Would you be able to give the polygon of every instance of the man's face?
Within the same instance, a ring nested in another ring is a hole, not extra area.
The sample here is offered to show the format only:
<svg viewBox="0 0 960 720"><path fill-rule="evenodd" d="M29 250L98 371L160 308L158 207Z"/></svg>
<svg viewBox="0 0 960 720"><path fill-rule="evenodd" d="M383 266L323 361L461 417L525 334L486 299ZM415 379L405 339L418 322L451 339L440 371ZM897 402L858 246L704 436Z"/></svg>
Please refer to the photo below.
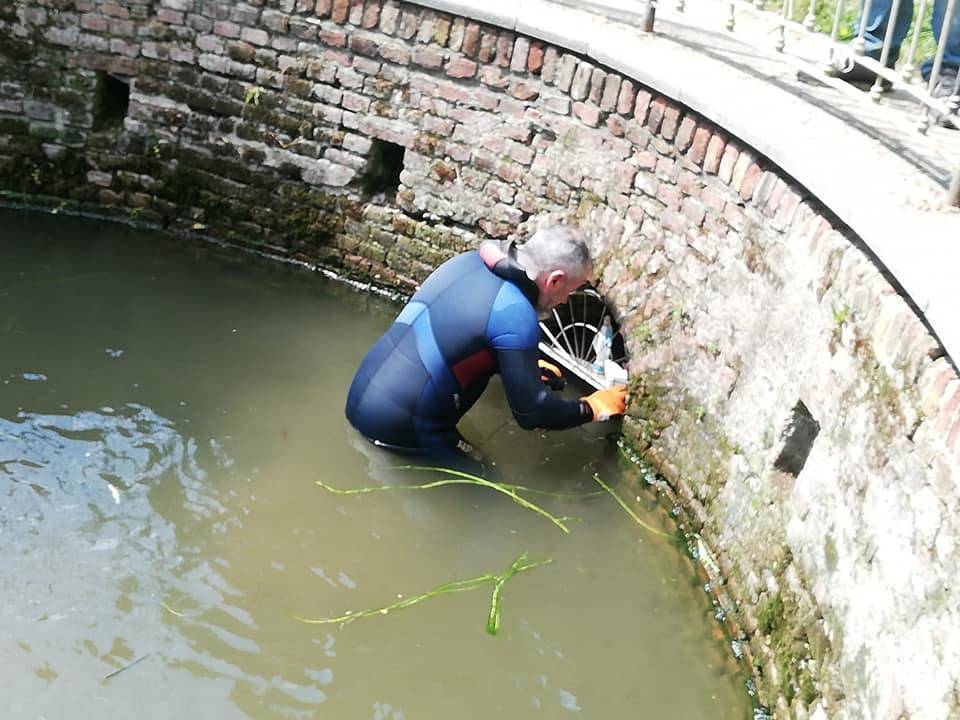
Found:
<svg viewBox="0 0 960 720"><path fill-rule="evenodd" d="M540 293L537 311L543 313L567 301L570 294L578 289L587 282L587 273L575 274L568 274L564 271L559 269L543 275L539 284Z"/></svg>

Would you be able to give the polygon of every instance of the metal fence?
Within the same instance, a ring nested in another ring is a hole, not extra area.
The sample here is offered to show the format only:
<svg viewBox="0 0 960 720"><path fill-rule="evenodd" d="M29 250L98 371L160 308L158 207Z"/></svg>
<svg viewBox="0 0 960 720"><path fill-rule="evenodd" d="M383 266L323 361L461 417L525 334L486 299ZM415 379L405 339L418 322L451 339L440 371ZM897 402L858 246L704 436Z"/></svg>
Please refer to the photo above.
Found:
<svg viewBox="0 0 960 720"><path fill-rule="evenodd" d="M680 13L701 25L719 23L727 32L739 34L740 24L748 21L769 29L774 50L788 55L802 46L805 70L814 74L822 81L835 87L848 86L845 77L856 81L850 87L860 87L876 103L895 89L898 100L906 99L915 104L917 132L927 133L933 124L960 129L960 0L709 0L705 2L693 0L648 0L640 27L648 32L654 30L658 4L665 10ZM960 207L960 160L960 156L949 163L954 168L948 194L948 203Z"/></svg>

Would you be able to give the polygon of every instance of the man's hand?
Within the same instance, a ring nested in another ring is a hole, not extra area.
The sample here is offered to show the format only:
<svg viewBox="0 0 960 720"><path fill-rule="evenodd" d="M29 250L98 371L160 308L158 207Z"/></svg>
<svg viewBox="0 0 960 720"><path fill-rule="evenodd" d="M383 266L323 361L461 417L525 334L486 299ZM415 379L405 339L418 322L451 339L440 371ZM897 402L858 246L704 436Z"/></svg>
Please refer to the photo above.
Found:
<svg viewBox="0 0 960 720"><path fill-rule="evenodd" d="M620 385L615 385L611 387L597 391L581 399L588 404L593 412L593 421L604 421L615 415L619 415L625 413L626 391L626 386Z"/></svg>
<svg viewBox="0 0 960 720"><path fill-rule="evenodd" d="M541 358L538 362L540 370L540 377L541 381L549 386L553 390L558 391L563 389L565 382L560 369L555 365Z"/></svg>

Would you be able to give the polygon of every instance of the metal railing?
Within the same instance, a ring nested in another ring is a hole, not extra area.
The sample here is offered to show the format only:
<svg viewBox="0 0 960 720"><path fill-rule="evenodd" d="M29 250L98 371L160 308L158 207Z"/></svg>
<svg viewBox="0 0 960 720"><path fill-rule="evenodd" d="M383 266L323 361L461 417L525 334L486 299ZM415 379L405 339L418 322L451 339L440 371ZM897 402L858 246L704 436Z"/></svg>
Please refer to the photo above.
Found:
<svg viewBox="0 0 960 720"><path fill-rule="evenodd" d="M802 18L795 12L798 0L715 0L706 3L672 0L666 8L663 0L648 0L640 27L647 32L653 31L658 6L680 13L702 25L721 25L729 33L737 33L741 19L747 14L774 35L773 49L788 56L793 46L803 46L804 70L834 87L849 87L842 77L853 74L866 78L869 88L865 93L877 103L892 89L899 91L897 96L917 103L916 131L926 134L934 123L960 130L960 46L960 0L809 0ZM947 203L960 208L960 157L951 158L952 176L947 195ZM919 4L909 29L899 16L908 5ZM937 40L932 56L920 57L923 45L930 51L929 38L923 38L928 32ZM829 11L828 2L832 4L832 23L828 31L823 25L823 10ZM870 26L882 29L884 13L887 19L882 40L870 32ZM856 13L852 37L842 37L844 28L849 34L851 13ZM899 65L894 56L895 42L899 42ZM777 9L766 9L776 3ZM818 24L818 8L822 18Z"/></svg>

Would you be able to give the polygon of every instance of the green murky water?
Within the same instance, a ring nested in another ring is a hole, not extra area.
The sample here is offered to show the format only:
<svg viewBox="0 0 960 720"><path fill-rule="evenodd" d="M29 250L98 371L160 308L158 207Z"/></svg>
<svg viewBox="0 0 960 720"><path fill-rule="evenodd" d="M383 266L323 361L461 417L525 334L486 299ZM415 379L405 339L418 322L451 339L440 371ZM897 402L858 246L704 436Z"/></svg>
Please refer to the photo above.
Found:
<svg viewBox="0 0 960 720"><path fill-rule="evenodd" d="M375 467L385 461L356 439L341 414L347 386L360 357L397 312L394 306L299 270L108 225L4 211L0 213L0 591L0 715L5 718L405 718L613 718L738 719L749 717L749 698L711 619L711 608L676 547L637 528L607 496L578 500L535 498L553 513L579 517L570 536L499 495L474 487L344 497L326 494L313 480L349 487L405 480ZM493 386L462 427L509 481L566 491L589 490L592 471L616 482L615 450L598 426L554 434L525 433L511 423L500 386ZM522 551L554 563L517 576L506 585L500 634L485 634L489 590L445 596L394 614L339 626L307 626L292 619L378 606L451 580L501 571ZM140 657L140 662L108 680L104 676Z"/></svg>

